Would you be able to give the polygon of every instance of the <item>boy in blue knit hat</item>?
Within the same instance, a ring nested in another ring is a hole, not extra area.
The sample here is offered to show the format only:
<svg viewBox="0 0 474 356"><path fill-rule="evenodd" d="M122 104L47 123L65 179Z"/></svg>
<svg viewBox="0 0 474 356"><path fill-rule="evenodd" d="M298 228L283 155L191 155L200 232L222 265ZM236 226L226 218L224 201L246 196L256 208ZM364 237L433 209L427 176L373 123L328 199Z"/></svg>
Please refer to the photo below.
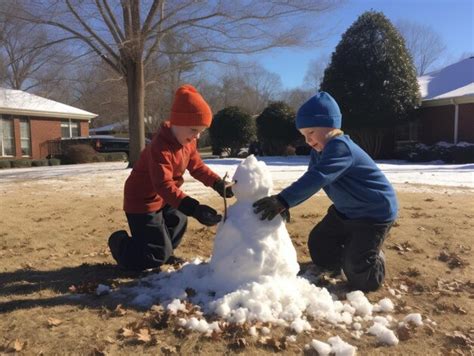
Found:
<svg viewBox="0 0 474 356"><path fill-rule="evenodd" d="M321 268L333 271L343 270L351 287L363 291L372 291L378 289L385 277L385 262L381 247L397 215L398 205L394 189L372 159L356 144L340 130L342 117L338 104L327 92L320 92L303 104L297 112L296 126L312 149L308 170L296 181L277 195L263 198L254 203L254 212L261 215L261 220L270 219L303 202L323 188L333 203L328 210L327 215L309 232L308 247L313 263Z"/></svg>

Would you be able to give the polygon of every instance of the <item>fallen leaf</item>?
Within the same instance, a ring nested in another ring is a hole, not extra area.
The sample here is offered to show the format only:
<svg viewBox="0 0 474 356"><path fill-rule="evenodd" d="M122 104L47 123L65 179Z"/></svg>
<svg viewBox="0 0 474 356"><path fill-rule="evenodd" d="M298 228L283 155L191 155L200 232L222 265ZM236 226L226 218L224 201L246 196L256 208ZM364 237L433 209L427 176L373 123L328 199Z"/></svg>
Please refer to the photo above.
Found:
<svg viewBox="0 0 474 356"><path fill-rule="evenodd" d="M114 310L112 311L110 315L113 317L119 317L123 316L128 312L124 309L123 309L121 304L118 304Z"/></svg>
<svg viewBox="0 0 474 356"><path fill-rule="evenodd" d="M18 339L16 339L13 344L12 348L17 352L18 352L22 351L26 344L26 341L22 341Z"/></svg>
<svg viewBox="0 0 474 356"><path fill-rule="evenodd" d="M469 337L458 331L454 331L451 335L451 333L447 333L445 334L449 339L451 342L457 345L464 346L470 346L474 345L474 341Z"/></svg>
<svg viewBox="0 0 474 356"><path fill-rule="evenodd" d="M49 328L50 327L57 326L61 324L62 322L62 320L56 318L50 317L47 320Z"/></svg>
<svg viewBox="0 0 474 356"><path fill-rule="evenodd" d="M232 349L242 349L246 348L247 344L246 339L244 338L237 338L234 342L229 345Z"/></svg>
<svg viewBox="0 0 474 356"><path fill-rule="evenodd" d="M396 331L399 339L401 341L405 341L411 338L411 334L410 329L405 325L401 325L403 326L399 326Z"/></svg>
<svg viewBox="0 0 474 356"><path fill-rule="evenodd" d="M149 342L151 339L151 337L149 329L143 328L142 329L141 328L137 334L137 340L144 342Z"/></svg>
<svg viewBox="0 0 474 356"><path fill-rule="evenodd" d="M100 349L97 347L95 347L92 352L92 355L95 356L106 356L107 354L108 353L104 350Z"/></svg>
<svg viewBox="0 0 474 356"><path fill-rule="evenodd" d="M176 347L168 345L165 345L161 347L161 349L162 353L166 355L176 354L177 352L177 351Z"/></svg>
<svg viewBox="0 0 474 356"><path fill-rule="evenodd" d="M455 313L461 314L465 315L468 312L461 307L455 304L453 304L452 308Z"/></svg>
<svg viewBox="0 0 474 356"><path fill-rule="evenodd" d="M107 343L111 344L115 344L116 343L116 339L115 341L112 337L109 336L106 336L104 339Z"/></svg>
<svg viewBox="0 0 474 356"><path fill-rule="evenodd" d="M124 327L120 329L120 335L126 338L131 337L135 335L135 332L131 329Z"/></svg>

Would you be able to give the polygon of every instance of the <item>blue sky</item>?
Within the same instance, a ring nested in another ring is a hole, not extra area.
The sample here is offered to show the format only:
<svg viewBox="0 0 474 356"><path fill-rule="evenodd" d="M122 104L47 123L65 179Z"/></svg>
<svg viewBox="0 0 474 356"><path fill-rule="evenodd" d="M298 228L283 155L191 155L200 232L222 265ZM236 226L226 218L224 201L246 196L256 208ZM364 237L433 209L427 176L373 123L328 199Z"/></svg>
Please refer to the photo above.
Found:
<svg viewBox="0 0 474 356"><path fill-rule="evenodd" d="M429 26L440 35L446 47L444 57L439 60L439 64L447 64L455 62L463 53L474 53L474 0L349 0L346 4L327 15L331 20L331 34L320 47L311 49L276 49L256 57L259 62L269 71L279 74L285 88L293 88L303 85L305 74L310 61L322 55L332 53L340 40L341 36L362 13L370 10L381 11L394 23L400 20L406 20Z"/></svg>

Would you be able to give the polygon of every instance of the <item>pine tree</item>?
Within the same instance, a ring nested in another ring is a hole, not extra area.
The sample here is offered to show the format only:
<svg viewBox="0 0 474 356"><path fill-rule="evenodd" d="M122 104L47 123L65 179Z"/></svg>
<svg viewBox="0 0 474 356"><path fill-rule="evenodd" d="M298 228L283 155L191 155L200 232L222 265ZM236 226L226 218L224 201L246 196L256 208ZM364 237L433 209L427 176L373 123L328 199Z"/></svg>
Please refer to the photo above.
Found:
<svg viewBox="0 0 474 356"><path fill-rule="evenodd" d="M349 133L366 151L374 157L379 156L383 144L388 147L387 143L393 144L393 133L395 125L411 118L418 102L418 87L415 67L402 37L388 19L381 13L370 11L361 15L343 35L341 40L332 56L330 65L326 68L321 86L321 90L329 92L339 104L343 115L343 129ZM391 142L382 142L384 137L392 136Z"/></svg>
<svg viewBox="0 0 474 356"><path fill-rule="evenodd" d="M233 106L220 110L214 117L209 131L211 139L213 152L218 152L227 151L232 156L236 156L241 148L246 147L255 137L256 128L255 125L255 121L251 116L240 109L239 107Z"/></svg>

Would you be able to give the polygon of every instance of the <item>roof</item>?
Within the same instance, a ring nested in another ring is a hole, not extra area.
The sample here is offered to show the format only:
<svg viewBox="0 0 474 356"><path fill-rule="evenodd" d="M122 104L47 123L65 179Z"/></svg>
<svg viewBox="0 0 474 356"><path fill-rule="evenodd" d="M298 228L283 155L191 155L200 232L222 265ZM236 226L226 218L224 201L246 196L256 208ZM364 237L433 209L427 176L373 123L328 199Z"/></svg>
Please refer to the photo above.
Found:
<svg viewBox="0 0 474 356"><path fill-rule="evenodd" d="M19 90L0 88L0 114L7 114L56 118L64 118L73 119L90 120L98 115L62 103L35 95Z"/></svg>
<svg viewBox="0 0 474 356"><path fill-rule="evenodd" d="M418 78L422 100L422 106L436 106L452 104L456 103L460 104L465 103L474 103L474 57L470 57L436 71L434 71Z"/></svg>
<svg viewBox="0 0 474 356"><path fill-rule="evenodd" d="M128 128L128 121L126 120L118 122L117 122L106 125L101 127L96 128L92 128L88 131L91 133L106 132L116 130L121 130L125 128Z"/></svg>

